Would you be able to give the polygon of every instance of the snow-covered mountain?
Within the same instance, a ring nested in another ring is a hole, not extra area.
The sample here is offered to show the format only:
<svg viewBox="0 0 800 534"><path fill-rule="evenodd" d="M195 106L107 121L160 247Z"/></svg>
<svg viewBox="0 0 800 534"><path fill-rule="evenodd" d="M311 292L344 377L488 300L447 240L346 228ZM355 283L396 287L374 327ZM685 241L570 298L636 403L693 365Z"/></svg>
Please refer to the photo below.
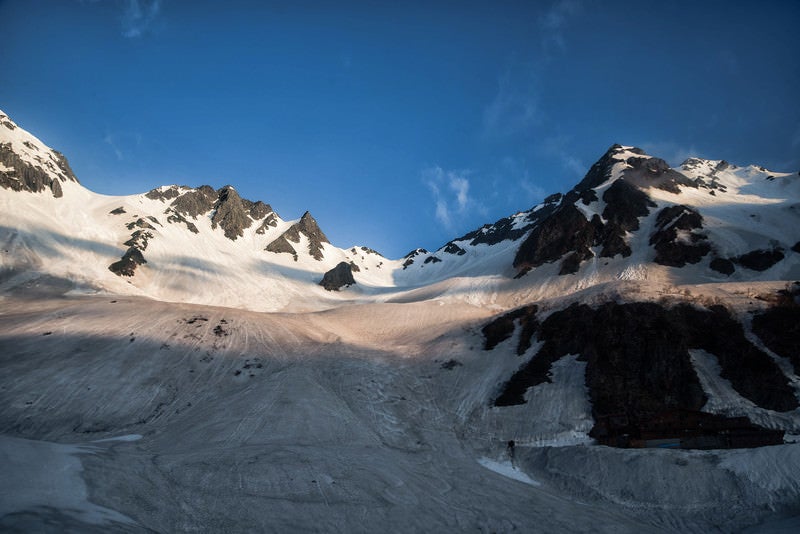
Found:
<svg viewBox="0 0 800 534"><path fill-rule="evenodd" d="M284 221L269 204L241 198L234 188L166 186L138 195L115 197L96 194L80 185L64 158L0 113L0 200L4 217L0 263L6 288L41 273L76 283L78 289L140 295L162 300L231 306L264 311L325 309L348 301L400 299L412 289L425 294L462 292L466 299L485 301L487 285L501 291L536 293L538 297L561 295L619 280L646 280L652 283L693 283L800 279L800 177L753 166L739 167L720 161L689 159L677 170L635 148L614 145L567 195L555 194L533 208L486 225L429 253L419 248L400 260L389 260L364 245L341 249L331 244L310 214ZM323 274L344 262L351 265L355 284L337 294L319 287Z"/></svg>
<svg viewBox="0 0 800 534"><path fill-rule="evenodd" d="M243 199L234 188L167 186L120 198L93 193L80 184L63 157L0 113L0 450L15 468L0 476L0 529L100 531L260 531L264 530L403 531L680 531L734 530L766 521L767 528L792 526L800 499L800 358L800 176L693 158L674 168L634 147L612 146L573 189L428 251L419 248L400 259L388 259L366 246L336 247L309 213L285 220L266 202Z"/></svg>

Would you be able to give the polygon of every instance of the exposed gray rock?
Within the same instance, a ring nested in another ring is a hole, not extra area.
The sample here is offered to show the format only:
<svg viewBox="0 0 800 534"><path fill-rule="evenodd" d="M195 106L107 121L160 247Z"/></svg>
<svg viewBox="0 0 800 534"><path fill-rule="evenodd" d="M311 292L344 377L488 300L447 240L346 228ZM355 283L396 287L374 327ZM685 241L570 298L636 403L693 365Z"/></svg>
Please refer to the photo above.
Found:
<svg viewBox="0 0 800 534"><path fill-rule="evenodd" d="M703 217L695 210L685 205L673 205L662 209L658 214L656 220L656 228L649 241L656 251L655 262L665 266L682 267L687 264L696 264L712 250L705 234L699 232L702 228ZM678 235L679 229L689 233L689 243ZM723 269L727 267L718 262L715 265Z"/></svg>
<svg viewBox="0 0 800 534"><path fill-rule="evenodd" d="M269 252L278 253L287 253L292 255L295 261L299 259L296 251L292 245L289 242L285 234L283 234L276 239L269 243L265 250Z"/></svg>
<svg viewBox="0 0 800 534"><path fill-rule="evenodd" d="M259 220L274 212L272 208L269 204L266 204L261 201L255 201L249 208L249 214L251 218L255 220Z"/></svg>
<svg viewBox="0 0 800 534"><path fill-rule="evenodd" d="M256 229L256 233L261 235L265 234L268 229L272 227L277 227L277 217L275 213L271 212L265 217L260 226Z"/></svg>
<svg viewBox="0 0 800 534"><path fill-rule="evenodd" d="M639 218L648 215L649 208L656 207L655 203L650 199L648 195L623 179L618 179L603 193L603 199L606 203L603 213L606 223L603 228L601 241L603 245L600 255L602 257L612 257L619 254L625 257L631 255L631 250L624 239L625 234L639 229Z"/></svg>
<svg viewBox="0 0 800 534"><path fill-rule="evenodd" d="M218 199L218 195L214 189L207 185L203 185L196 189L185 192L175 199L171 204L172 208L178 213L184 216L191 217L195 219L200 215L207 213L213 209Z"/></svg>
<svg viewBox="0 0 800 534"><path fill-rule="evenodd" d="M147 263L140 250L134 247L130 247L122 257L120 261L113 263L109 266L109 270L120 276L125 276L130 277L134 276L136 268L140 265Z"/></svg>
<svg viewBox="0 0 800 534"><path fill-rule="evenodd" d="M433 256L430 256L424 260L423 264L427 264L431 263L435 264L436 263L442 262L442 260L436 256L432 255Z"/></svg>
<svg viewBox="0 0 800 534"><path fill-rule="evenodd" d="M225 186L218 191L218 200L215 206L215 212L212 218L212 228L219 226L222 228L226 237L233 240L243 236L243 230L250 227L254 221L249 216L244 204L241 198L234 188L230 186Z"/></svg>
<svg viewBox="0 0 800 534"><path fill-rule="evenodd" d="M11 143L1 143L0 148L0 163L11 170L0 171L0 187L17 191L25 191L37 193L50 190L54 197L58 198L64 195L59 181L51 177L51 173L55 173L60 181L78 181L66 160L60 153L53 151L57 160L56 164L49 160L41 158L41 166L34 166L21 159L11 148Z"/></svg>
<svg viewBox="0 0 800 534"><path fill-rule="evenodd" d="M456 255L462 255L466 254L466 250L465 250L459 246L452 242L450 242L443 248L443 252L446 253Z"/></svg>
<svg viewBox="0 0 800 534"><path fill-rule="evenodd" d="M289 242L295 243L299 243L301 233L307 237L309 241L308 249L311 256L320 262L323 258L323 243L329 243L327 238L309 212L305 212L299 221L290 227L279 237L268 245L266 250L272 252L292 253L297 261L297 252Z"/></svg>
<svg viewBox="0 0 800 534"><path fill-rule="evenodd" d="M309 238L309 253L317 260L322 260L323 256L322 251L322 243L330 243L328 239L319 227L316 221L307 210L295 226Z"/></svg>
<svg viewBox="0 0 800 534"><path fill-rule="evenodd" d="M728 259L724 258L714 258L710 263L709 267L713 270L725 275L728 276L735 272L735 266L733 262Z"/></svg>
<svg viewBox="0 0 800 534"><path fill-rule="evenodd" d="M340 262L337 266L324 274L323 278L319 284L327 290L330 291L337 291L343 287L348 287L356 283L353 277L351 264L346 262Z"/></svg>
<svg viewBox="0 0 800 534"><path fill-rule="evenodd" d="M143 218L138 218L138 219L127 224L126 226L128 230L132 230L136 227L146 229L155 229L148 221Z"/></svg>
<svg viewBox="0 0 800 534"><path fill-rule="evenodd" d="M758 271L765 271L780 261L785 257L781 248L774 248L772 249L758 249L739 256L733 259L734 262L748 269Z"/></svg>
<svg viewBox="0 0 800 534"><path fill-rule="evenodd" d="M155 236L151 232L144 230L137 230L132 234L130 239L125 242L124 245L136 248L141 251L146 250L149 240Z"/></svg>
<svg viewBox="0 0 800 534"><path fill-rule="evenodd" d="M188 229L193 233L198 234L199 231L195 224L187 220L182 214L178 212L173 208L168 208L165 212L167 215L167 221L170 223L181 223L185 224Z"/></svg>
<svg viewBox="0 0 800 534"><path fill-rule="evenodd" d="M745 336L742 326L720 305L703 310L687 303L669 308L650 302L620 304L610 302L595 308L580 303L551 314L539 324L536 317L537 309L532 306L505 314L483 328L487 349L510 337L518 321L524 326L519 343L528 346L534 333L544 343L537 353L510 378L495 401L498 407L525 403L524 394L530 387L550 381L551 364L567 355L578 354L581 361L586 361L586 380L595 420L599 422L611 414L623 416L635 430L660 413L672 410L700 411L707 401L688 353L688 349L702 349L716 356L721 368L721 375L744 397L764 408L779 411L795 410L799 405L788 380L773 359L753 345ZM591 434L597 437L597 423Z"/></svg>
<svg viewBox="0 0 800 534"><path fill-rule="evenodd" d="M117 215L126 213L126 210L121 206L119 207L114 209L109 212L111 214Z"/></svg>
<svg viewBox="0 0 800 534"><path fill-rule="evenodd" d="M179 187L174 185L162 190L161 188L153 189L145 194L146 197L155 200L161 200L162 202L176 198L180 195L180 191Z"/></svg>
<svg viewBox="0 0 800 534"><path fill-rule="evenodd" d="M404 256L405 260L403 264L403 268L404 270L408 267L413 264L416 257L424 254L428 254L427 250L423 248L417 248Z"/></svg>
<svg viewBox="0 0 800 534"><path fill-rule="evenodd" d="M569 252L574 252L582 260L592 257L591 247L595 238L596 229L573 204L563 204L553 214L539 223L521 245L514 259L513 266L522 273L526 272L532 268L556 261ZM574 260L569 263L574 264Z"/></svg>

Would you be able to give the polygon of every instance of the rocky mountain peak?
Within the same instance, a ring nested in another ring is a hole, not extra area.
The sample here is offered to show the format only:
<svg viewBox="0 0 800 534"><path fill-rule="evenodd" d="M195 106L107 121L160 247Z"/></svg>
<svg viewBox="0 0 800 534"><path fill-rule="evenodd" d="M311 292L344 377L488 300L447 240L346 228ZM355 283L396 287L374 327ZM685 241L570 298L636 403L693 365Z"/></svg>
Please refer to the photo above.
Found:
<svg viewBox="0 0 800 534"><path fill-rule="evenodd" d="M0 111L0 187L16 191L23 191L38 193L48 190L57 198L63 196L61 183L69 181L79 183L64 155L48 147L35 137L15 124L7 115Z"/></svg>
<svg viewBox="0 0 800 534"><path fill-rule="evenodd" d="M243 230L250 227L253 221L249 216L249 209L246 208L243 200L232 186L228 185L221 188L217 191L218 199L215 207L216 211L212 217L212 228L216 228L219 225L224 231L225 236L233 240L243 236Z"/></svg>
<svg viewBox="0 0 800 534"><path fill-rule="evenodd" d="M323 260L323 243L331 243L322 231L310 212L306 211L301 218L280 236L269 244L266 248L267 251L278 253L291 253L294 257L296 262L298 258L297 251L291 243L299 244L301 234L305 235L309 241L308 245L309 253L312 257L319 261Z"/></svg>

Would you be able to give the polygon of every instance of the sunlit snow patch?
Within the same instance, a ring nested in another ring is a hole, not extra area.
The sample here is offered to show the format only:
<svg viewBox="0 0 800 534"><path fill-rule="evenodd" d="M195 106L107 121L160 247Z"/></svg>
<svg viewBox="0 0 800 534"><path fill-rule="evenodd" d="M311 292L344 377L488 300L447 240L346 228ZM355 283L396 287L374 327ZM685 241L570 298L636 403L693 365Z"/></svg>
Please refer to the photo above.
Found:
<svg viewBox="0 0 800 534"><path fill-rule="evenodd" d="M540 487L541 483L531 478L526 474L513 466L510 461L501 462L483 457L478 460L478 463L484 467L496 473L508 478L534 486Z"/></svg>

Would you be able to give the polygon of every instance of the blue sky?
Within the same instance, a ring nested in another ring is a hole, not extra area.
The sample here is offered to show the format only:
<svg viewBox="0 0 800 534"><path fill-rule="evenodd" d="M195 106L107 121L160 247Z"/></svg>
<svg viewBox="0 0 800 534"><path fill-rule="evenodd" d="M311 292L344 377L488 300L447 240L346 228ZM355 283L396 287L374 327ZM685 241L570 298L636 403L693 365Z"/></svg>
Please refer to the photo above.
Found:
<svg viewBox="0 0 800 534"><path fill-rule="evenodd" d="M165 183L233 185L247 198L269 202L283 219L295 219L309 209L336 246L364 244L396 259L417 246L433 249L481 225L534 205L547 194L568 191L612 143L634 144L676 165L689 155L763 165L778 172L800 170L800 1L630 2L564 0L549 2L279 2L144 0L0 0L0 109L51 146L65 153L83 185L104 194L135 194Z"/></svg>

